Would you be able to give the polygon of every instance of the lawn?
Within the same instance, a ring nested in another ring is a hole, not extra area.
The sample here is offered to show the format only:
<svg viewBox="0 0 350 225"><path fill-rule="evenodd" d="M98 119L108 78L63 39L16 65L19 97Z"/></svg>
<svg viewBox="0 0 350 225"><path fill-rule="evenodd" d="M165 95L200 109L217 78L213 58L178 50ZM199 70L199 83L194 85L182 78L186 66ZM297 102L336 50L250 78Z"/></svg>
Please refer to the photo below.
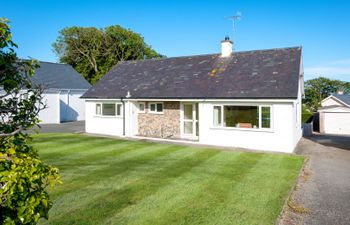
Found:
<svg viewBox="0 0 350 225"><path fill-rule="evenodd" d="M220 225L229 224L274 224L276 219L282 208L286 197L294 184L303 163L303 157L283 154L255 153L236 151L221 150L210 148L121 140L72 134L42 134L33 136L33 144L38 150L44 161L59 168L63 184L50 191L55 204L50 212L49 221L41 220L39 224L132 224L136 225L181 224L216 224Z"/></svg>

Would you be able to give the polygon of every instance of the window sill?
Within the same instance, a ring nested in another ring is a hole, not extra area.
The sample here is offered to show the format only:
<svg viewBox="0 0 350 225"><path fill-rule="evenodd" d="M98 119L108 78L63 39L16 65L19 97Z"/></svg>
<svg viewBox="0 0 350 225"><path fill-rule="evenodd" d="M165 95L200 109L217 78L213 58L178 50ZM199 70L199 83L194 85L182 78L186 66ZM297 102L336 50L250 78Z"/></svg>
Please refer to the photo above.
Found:
<svg viewBox="0 0 350 225"><path fill-rule="evenodd" d="M228 127L223 127L214 126L210 127L210 129L217 130L231 130L244 131L259 132L263 132L272 133L275 131L272 129L267 129L255 128L257 129L251 128L244 128Z"/></svg>
<svg viewBox="0 0 350 225"><path fill-rule="evenodd" d="M165 113L163 112L149 112L151 111L147 112L150 114L156 114L161 115Z"/></svg>
<svg viewBox="0 0 350 225"><path fill-rule="evenodd" d="M95 118L115 118L120 119L124 117L122 116L109 116L97 115L92 116Z"/></svg>

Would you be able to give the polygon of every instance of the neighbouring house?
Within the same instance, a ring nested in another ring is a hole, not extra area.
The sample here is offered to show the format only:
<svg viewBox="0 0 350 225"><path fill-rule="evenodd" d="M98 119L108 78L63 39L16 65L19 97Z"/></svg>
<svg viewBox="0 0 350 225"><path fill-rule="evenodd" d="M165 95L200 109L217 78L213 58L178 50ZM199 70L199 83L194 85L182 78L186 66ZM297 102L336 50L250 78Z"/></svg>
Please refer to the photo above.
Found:
<svg viewBox="0 0 350 225"><path fill-rule="evenodd" d="M350 135L350 94L333 94L321 101L321 107L318 111L319 115L319 119L320 133L333 134L341 134Z"/></svg>
<svg viewBox="0 0 350 225"><path fill-rule="evenodd" d="M238 52L233 52L232 43L227 37L221 44L221 54L214 54L119 62L97 84L92 87L83 95L86 104L86 132L99 134L132 137L169 139L184 140L200 144L236 147L292 153L302 134L301 123L301 101L304 91L302 57L302 51L300 47Z"/></svg>
<svg viewBox="0 0 350 225"><path fill-rule="evenodd" d="M77 121L85 119L85 111L84 100L80 98L91 86L71 65L47 62L39 62L40 68L37 69L32 79L33 84L42 86L44 89L44 98L43 100L47 107L39 113L39 118L42 123L58 123L70 121Z"/></svg>

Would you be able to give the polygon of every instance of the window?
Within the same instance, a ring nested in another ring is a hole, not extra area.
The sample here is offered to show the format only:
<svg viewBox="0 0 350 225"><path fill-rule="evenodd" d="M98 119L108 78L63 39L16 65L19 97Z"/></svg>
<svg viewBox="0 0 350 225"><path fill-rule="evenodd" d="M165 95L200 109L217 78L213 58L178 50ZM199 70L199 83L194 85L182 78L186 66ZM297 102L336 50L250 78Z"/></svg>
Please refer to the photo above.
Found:
<svg viewBox="0 0 350 225"><path fill-rule="evenodd" d="M115 116L116 114L116 104L108 103L103 103L102 106L103 106L102 109L102 115L107 116Z"/></svg>
<svg viewBox="0 0 350 225"><path fill-rule="evenodd" d="M163 103L150 103L149 106L150 106L149 108L151 113L162 113L163 111Z"/></svg>
<svg viewBox="0 0 350 225"><path fill-rule="evenodd" d="M143 112L141 113L145 112L145 103L139 103L139 108L138 106L139 112Z"/></svg>
<svg viewBox="0 0 350 225"><path fill-rule="evenodd" d="M258 129L260 128L267 129L271 128L271 106L245 106L227 105L222 106L213 106L213 125L217 127L226 127L239 128Z"/></svg>
<svg viewBox="0 0 350 225"><path fill-rule="evenodd" d="M117 116L121 116L122 114L121 110L122 108L122 104L117 104Z"/></svg>
<svg viewBox="0 0 350 225"><path fill-rule="evenodd" d="M224 118L223 116L224 122L224 126L227 127L248 128L258 128L259 126L259 111L257 106L224 106Z"/></svg>
<svg viewBox="0 0 350 225"><path fill-rule="evenodd" d="M214 123L213 121L214 126L221 126L221 106L214 106Z"/></svg>
<svg viewBox="0 0 350 225"><path fill-rule="evenodd" d="M101 104L96 104L96 108L95 113L97 115L102 115Z"/></svg>
<svg viewBox="0 0 350 225"><path fill-rule="evenodd" d="M122 104L108 103L97 103L95 109L95 115L104 116L121 116L122 114Z"/></svg>
<svg viewBox="0 0 350 225"><path fill-rule="evenodd" d="M262 106L261 109L261 127L264 128L271 128L271 109L270 107Z"/></svg>

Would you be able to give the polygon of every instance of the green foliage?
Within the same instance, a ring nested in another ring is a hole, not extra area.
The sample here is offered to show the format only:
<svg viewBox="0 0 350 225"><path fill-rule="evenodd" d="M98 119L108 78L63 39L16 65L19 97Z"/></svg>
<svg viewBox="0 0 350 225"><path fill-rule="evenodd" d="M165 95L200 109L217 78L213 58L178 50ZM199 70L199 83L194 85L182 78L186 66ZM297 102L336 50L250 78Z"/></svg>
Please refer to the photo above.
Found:
<svg viewBox="0 0 350 225"><path fill-rule="evenodd" d="M345 82L338 80L332 80L327 78L321 77L319 77L305 82L305 97L304 101L303 101L305 105L310 111L315 112L319 107L322 100L327 97L333 93L337 93L337 91L342 91L345 93L350 93L350 82Z"/></svg>
<svg viewBox="0 0 350 225"><path fill-rule="evenodd" d="M312 120L313 114L310 110L309 111L306 107L304 103L302 106L302 123L305 123L310 122L311 118Z"/></svg>
<svg viewBox="0 0 350 225"><path fill-rule="evenodd" d="M37 115L45 106L42 101L42 94L43 90L39 87L33 87L30 78L33 74L37 65L35 61L22 61L18 59L14 50L17 46L12 40L10 28L8 20L0 18L0 86L2 90L0 88L0 224L35 224L42 217L47 218L48 212L52 205L45 187L60 181L57 169L43 163L38 156L37 151L28 144L29 136L24 131L36 125L39 121Z"/></svg>
<svg viewBox="0 0 350 225"><path fill-rule="evenodd" d="M66 63L71 65L91 83L95 83L115 65L120 61L141 59L146 58L158 58L162 56L155 51L148 45L144 41L143 37L129 29L126 29L118 25L114 26L110 26L103 29L99 29L92 27L77 27L77 26L65 28L61 30L59 36L53 46L54 51L58 56L61 62Z"/></svg>

